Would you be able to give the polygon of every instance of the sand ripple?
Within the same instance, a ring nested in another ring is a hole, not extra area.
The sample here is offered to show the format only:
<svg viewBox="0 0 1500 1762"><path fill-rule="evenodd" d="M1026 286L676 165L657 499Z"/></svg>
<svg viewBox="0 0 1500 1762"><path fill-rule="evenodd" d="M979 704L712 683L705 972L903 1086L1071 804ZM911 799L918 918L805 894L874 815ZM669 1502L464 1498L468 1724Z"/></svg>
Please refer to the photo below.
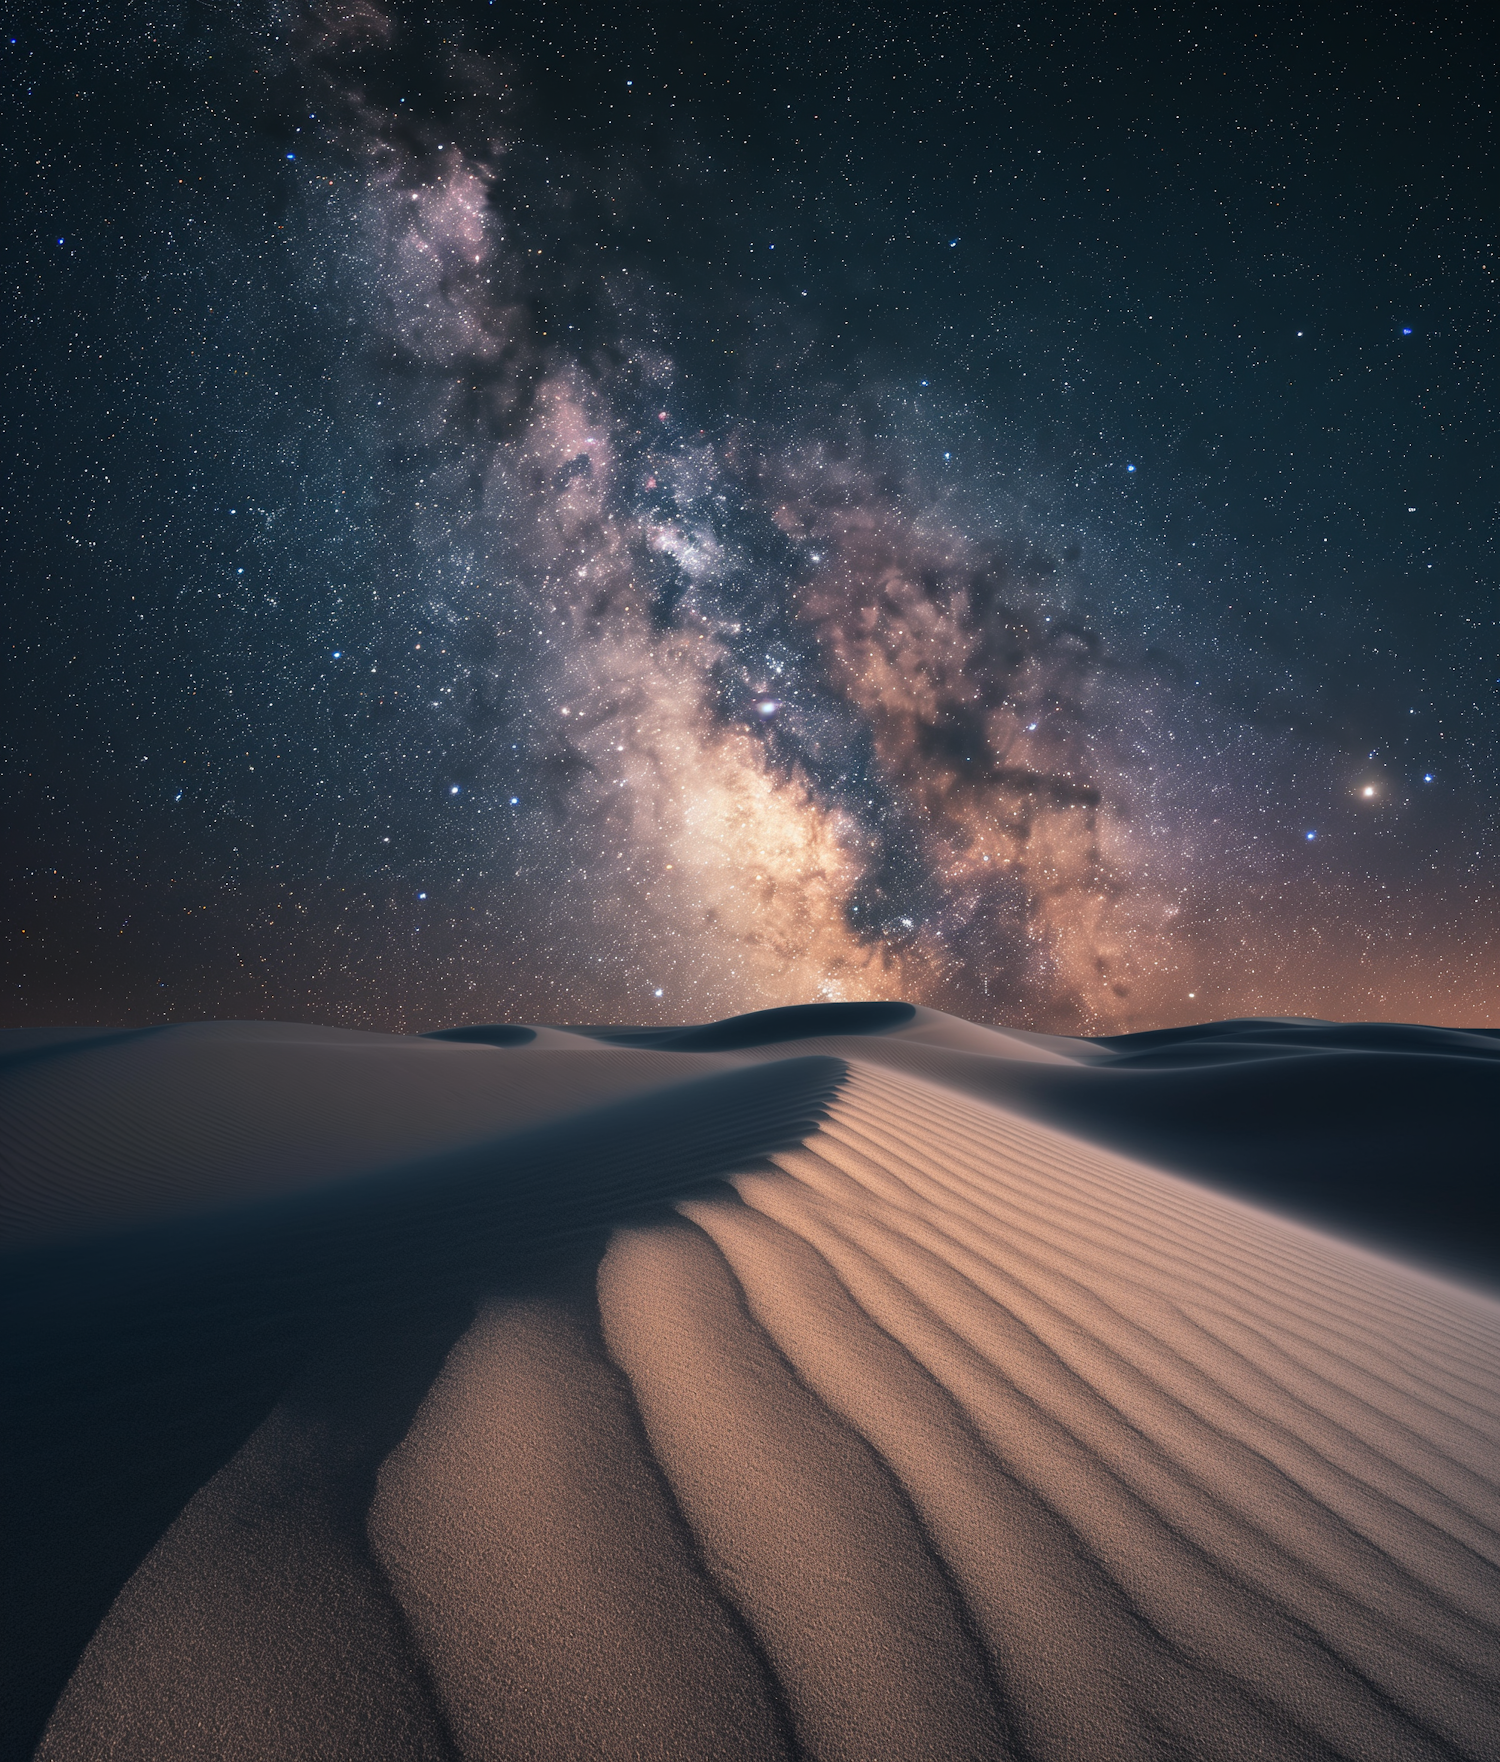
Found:
<svg viewBox="0 0 1500 1762"><path fill-rule="evenodd" d="M795 1145L689 1172L675 1201L616 1224L604 1248L482 1287L455 1338L393 1316L328 1346L151 1549L85 1650L36 1753L52 1762L100 1757L724 1758L957 1759L1430 1762L1500 1756L1500 1305L1143 1164L826 1038L847 1071ZM670 1091L656 1123L671 1167Z"/></svg>

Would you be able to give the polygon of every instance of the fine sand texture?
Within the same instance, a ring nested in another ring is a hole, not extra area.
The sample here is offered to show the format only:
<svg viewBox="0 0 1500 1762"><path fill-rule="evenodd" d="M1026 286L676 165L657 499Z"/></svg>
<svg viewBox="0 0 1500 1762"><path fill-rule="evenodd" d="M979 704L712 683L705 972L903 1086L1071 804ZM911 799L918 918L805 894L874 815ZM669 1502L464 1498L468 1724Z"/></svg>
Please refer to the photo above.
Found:
<svg viewBox="0 0 1500 1762"><path fill-rule="evenodd" d="M1473 1123L1425 1119L1426 1160L1373 1210L1347 1175L1310 1194L1229 1150L1223 1114L1189 1106L1195 1072L1233 1074L1274 1113L1280 1075L1289 1115L1336 1160L1356 1061L1495 1110L1494 1038L1434 1030L1243 1022L1107 1043L1013 1034L898 1005L816 1005L679 1030L476 1027L422 1040L260 1024L0 1037L0 1224L5 1241L7 1560L2 1756L84 1759L676 1759L1394 1762L1500 1756L1500 1306L1485 1285L1483 1231L1458 1283L1433 1270L1444 1239L1421 1225L1434 1190L1478 1192L1495 1164L1428 1172L1467 1153ZM1171 1150L1175 1173L1138 1155L1153 1131ZM1330 1093L1317 1115L1307 1073L1323 1059ZM1369 1246L1407 1232L1411 1263Z"/></svg>

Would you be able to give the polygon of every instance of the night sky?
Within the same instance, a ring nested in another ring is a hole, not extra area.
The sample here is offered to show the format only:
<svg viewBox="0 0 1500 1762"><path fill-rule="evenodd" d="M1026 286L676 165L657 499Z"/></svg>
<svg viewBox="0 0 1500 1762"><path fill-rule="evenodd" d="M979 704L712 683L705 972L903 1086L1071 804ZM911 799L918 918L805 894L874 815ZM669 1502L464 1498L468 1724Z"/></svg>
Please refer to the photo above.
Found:
<svg viewBox="0 0 1500 1762"><path fill-rule="evenodd" d="M5 957L0 1025L262 1016L411 1031L466 1020L681 1022L800 1000L904 997L986 1021L1089 1034L1256 1013L1488 1024L1500 1020L1495 772L1500 750L1495 534L1493 40L1477 10L750 7L344 5L21 6L4 32L4 163Z"/></svg>

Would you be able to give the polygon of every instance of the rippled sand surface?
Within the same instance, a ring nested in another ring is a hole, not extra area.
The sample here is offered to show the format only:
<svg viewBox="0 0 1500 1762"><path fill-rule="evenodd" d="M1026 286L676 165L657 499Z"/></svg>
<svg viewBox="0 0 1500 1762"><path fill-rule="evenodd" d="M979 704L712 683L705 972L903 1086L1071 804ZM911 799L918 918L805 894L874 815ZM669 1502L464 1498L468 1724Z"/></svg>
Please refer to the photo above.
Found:
<svg viewBox="0 0 1500 1762"><path fill-rule="evenodd" d="M0 1070L8 1137L21 1512L33 1516L8 1597L19 1686L9 1754L81 1758L676 1758L1399 1759L1500 1756L1500 1306L1486 1295L1064 1130L1015 1105L1039 1071L1096 1069L1112 1050L876 1010L716 1025L698 1045L582 1031L489 1045L224 1026L64 1048ZM189 1072L193 1105L164 1122L155 1164L148 1139ZM344 1146L320 1165L308 1137Z"/></svg>

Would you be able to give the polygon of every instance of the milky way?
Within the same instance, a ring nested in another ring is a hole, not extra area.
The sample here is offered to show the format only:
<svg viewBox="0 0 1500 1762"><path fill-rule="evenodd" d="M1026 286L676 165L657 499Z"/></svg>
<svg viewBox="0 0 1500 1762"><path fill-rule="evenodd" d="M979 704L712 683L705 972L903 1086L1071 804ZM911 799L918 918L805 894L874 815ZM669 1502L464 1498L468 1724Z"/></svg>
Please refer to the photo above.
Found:
<svg viewBox="0 0 1500 1762"><path fill-rule="evenodd" d="M1095 1034L1243 1010L1475 1010L1488 993L1465 964L1480 893L1442 899L1442 946L1403 942L1424 877L1478 860L1473 822L1398 834L1458 766L1430 697L1388 738L1316 644L1379 654L1349 593L1303 611L1295 640L1272 639L1279 554L1221 531L1190 435L1148 487L1120 434L1140 413L1076 343L1099 319L1070 315L1041 391L968 386L950 314L857 315L875 244L846 241L888 219L805 172L757 171L678 112L664 75L633 147L609 127L570 134L537 91L538 65L455 23L344 3L208 24L170 46L206 143L156 185L167 220L130 261L148 314L139 361L97 419L111 445L147 434L163 463L87 467L89 497L68 544L113 494L127 543L139 503L163 532L119 600L110 676L80 714L149 817L116 839L101 805L92 836L116 871L91 887L132 900L117 934L149 938L139 982L227 1007L407 1026L464 1018L679 1021L804 1000L909 997L978 1018ZM623 66L594 107L611 118L647 101ZM27 885L60 901L70 874L37 845ZM930 228L932 258L960 264L967 240ZM1317 569L1328 539L1308 524L1295 541Z"/></svg>
<svg viewBox="0 0 1500 1762"><path fill-rule="evenodd" d="M419 124L370 96L361 69L392 31L383 14L349 8L302 37L293 62L326 145L304 159L297 242L319 297L354 307L345 421L360 403L380 438L375 493L417 575L398 592L424 601L430 637L453 661L434 711L475 813L474 852L493 839L494 880L546 905L517 904L528 942L574 926L591 947L572 980L583 1008L713 1015L802 999L921 996L959 1010L1108 1026L1157 1006L1157 980L1181 975L1165 933L1185 874L1181 846L1154 867L1147 834L1164 820L1150 780L1178 735L1168 690L1180 672L1092 618L1080 536L940 477L930 432L943 412L918 386L868 386L859 410L840 387L795 384L751 411L711 411L679 356L663 289L592 237L594 211L644 205L626 172L531 152L508 126L505 70L473 57L445 69L462 109ZM766 359L796 351L795 316L768 313L756 345Z"/></svg>

